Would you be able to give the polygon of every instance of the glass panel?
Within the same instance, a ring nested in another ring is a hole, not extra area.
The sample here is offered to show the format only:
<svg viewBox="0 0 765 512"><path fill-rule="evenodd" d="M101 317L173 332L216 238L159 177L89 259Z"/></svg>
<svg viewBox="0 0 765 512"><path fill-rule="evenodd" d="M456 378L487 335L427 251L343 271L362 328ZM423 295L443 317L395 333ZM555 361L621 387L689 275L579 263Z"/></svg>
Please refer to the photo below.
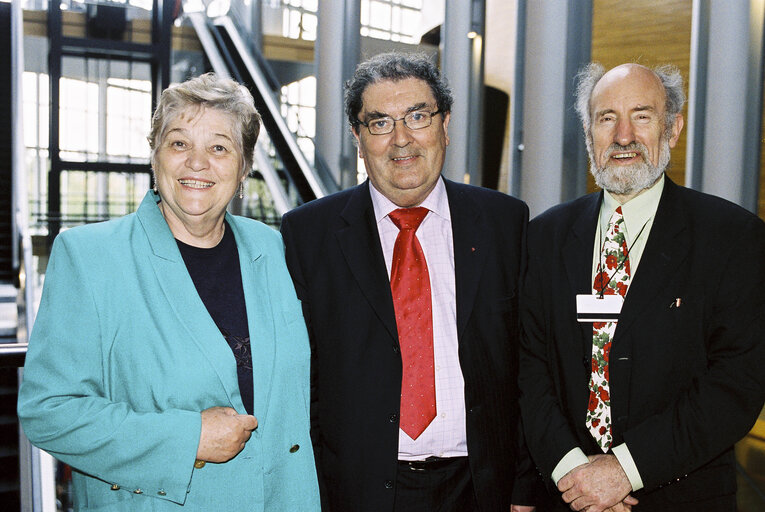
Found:
<svg viewBox="0 0 765 512"><path fill-rule="evenodd" d="M401 15L401 32L407 35L412 43L416 42L414 35L418 33L421 21L421 13L418 11L402 10Z"/></svg>
<svg viewBox="0 0 765 512"><path fill-rule="evenodd" d="M392 7L391 28L391 32L401 32L402 19L402 11L400 7L396 6Z"/></svg>
<svg viewBox="0 0 765 512"><path fill-rule="evenodd" d="M390 30L391 26L391 5L378 1L372 1L370 4L370 16L371 14L370 26L385 30Z"/></svg>
<svg viewBox="0 0 765 512"><path fill-rule="evenodd" d="M38 74L38 85L39 95L37 100L38 102L39 122L38 126L39 134L39 143L40 147L48 148L49 142L49 124L50 108L49 93L50 87L49 76L46 74Z"/></svg>
<svg viewBox="0 0 765 512"><path fill-rule="evenodd" d="M286 10L282 11L282 36L286 37L290 37L289 26L290 12L289 10Z"/></svg>
<svg viewBox="0 0 765 512"><path fill-rule="evenodd" d="M38 74L30 72L24 72L22 78L23 88L24 140L25 146L39 147L39 134L37 118L38 114L39 97L38 84Z"/></svg>
<svg viewBox="0 0 765 512"><path fill-rule="evenodd" d="M110 157L117 156L129 161L136 159L149 159L150 149L146 138L150 130L151 102L151 81L109 79L107 91L106 136L107 143L106 152Z"/></svg>
<svg viewBox="0 0 765 512"><path fill-rule="evenodd" d="M140 202L151 184L151 176L146 173L124 173L65 171L61 173L61 193L62 227L70 227L85 223L101 221L121 216L136 211Z"/></svg>
<svg viewBox="0 0 765 512"><path fill-rule="evenodd" d="M298 108L294 106L289 106L288 111L287 117L286 119L289 130L294 133L297 133L298 129Z"/></svg>
<svg viewBox="0 0 765 512"><path fill-rule="evenodd" d="M316 120L315 109L311 107L300 107L299 112L300 128L299 135L306 136L311 138L315 138L315 130Z"/></svg>
<svg viewBox="0 0 765 512"><path fill-rule="evenodd" d="M299 82L300 86L300 104L306 106L314 107L316 104L316 80L314 76L310 76L303 79Z"/></svg>
<svg viewBox="0 0 765 512"><path fill-rule="evenodd" d="M147 161L149 154L148 144L145 139L150 129L151 105L150 64L102 59L93 59L78 57L67 57L62 60L62 78L60 84L60 121L59 134L62 159L74 161L113 161L142 163Z"/></svg>
<svg viewBox="0 0 765 512"><path fill-rule="evenodd" d="M291 11L289 19L289 31L288 33L290 38L294 38L296 39L300 38L301 30L300 31L301 13L298 11Z"/></svg>
<svg viewBox="0 0 765 512"><path fill-rule="evenodd" d="M44 149L27 148L25 158L28 179L27 185L29 200L29 223L32 234L43 234L47 232L47 226L45 223L47 219L47 189L48 151Z"/></svg>
<svg viewBox="0 0 765 512"><path fill-rule="evenodd" d="M370 29L369 32L369 36L372 37L385 40L390 40L391 35L390 32L382 30L376 29Z"/></svg>
<svg viewBox="0 0 765 512"><path fill-rule="evenodd" d="M409 44L417 44L419 40L419 33L421 16L422 2L418 0L361 0L361 27L360 32L362 36L403 42Z"/></svg>
<svg viewBox="0 0 765 512"><path fill-rule="evenodd" d="M302 35L302 39L306 40L315 41L317 34L317 16L310 14L303 14L302 19L302 27L303 31Z"/></svg>
<svg viewBox="0 0 765 512"><path fill-rule="evenodd" d="M360 24L364 27L369 25L369 19L370 15L369 0L362 0L360 7Z"/></svg>
<svg viewBox="0 0 765 512"><path fill-rule="evenodd" d="M98 85L80 80L65 78L61 78L60 83L59 143L62 152L67 151L67 157L81 161L87 160L88 156L95 157L98 153Z"/></svg>
<svg viewBox="0 0 765 512"><path fill-rule="evenodd" d="M298 145L301 149L310 165L314 165L315 147L312 140L307 138L302 137L297 140Z"/></svg>

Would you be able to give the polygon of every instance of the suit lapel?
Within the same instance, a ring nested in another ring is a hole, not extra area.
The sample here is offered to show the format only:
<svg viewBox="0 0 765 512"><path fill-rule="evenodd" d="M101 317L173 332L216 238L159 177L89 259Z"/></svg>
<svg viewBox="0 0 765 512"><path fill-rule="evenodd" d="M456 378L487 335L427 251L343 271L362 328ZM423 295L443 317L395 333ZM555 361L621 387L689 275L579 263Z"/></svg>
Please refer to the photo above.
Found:
<svg viewBox="0 0 765 512"><path fill-rule="evenodd" d="M276 331L275 322L282 319L274 309L274 284L269 282L268 261L258 244L258 237L246 236L239 231L236 219L227 214L227 220L232 229L236 239L244 291L250 337L252 360L254 393L253 398L253 413L258 418L265 418L272 384L274 363L276 354Z"/></svg>
<svg viewBox="0 0 765 512"><path fill-rule="evenodd" d="M236 374L230 370L236 364L231 350L207 311L199 296L183 261L174 238L156 203L156 196L149 191L139 207L137 214L152 249L149 261L153 268L160 288L164 294L168 307L176 317L172 323L185 326L191 345L189 349L198 349L209 362L217 374L225 390L231 406L243 411Z"/></svg>
<svg viewBox="0 0 765 512"><path fill-rule="evenodd" d="M370 305L393 339L398 339L388 273L383 255L369 190L368 182L357 187L351 195L341 215L346 224L336 230L336 236L341 250L349 268Z"/></svg>
<svg viewBox="0 0 765 512"><path fill-rule="evenodd" d="M686 229L685 214L678 202L677 195L677 186L666 177L665 184L653 224L638 268L631 281L617 328L614 335L614 339L621 339L639 317L643 311L663 288L662 283L666 283L685 258L690 247L690 240Z"/></svg>
<svg viewBox="0 0 765 512"><path fill-rule="evenodd" d="M571 229L562 249L562 254L558 255L559 262L563 260L569 285L568 289L561 288L560 293L567 293L566 301L571 301L572 307L570 311L565 314L572 314L572 321L576 321L576 311L575 298L577 294L592 294L592 265L594 242L600 206L602 201L602 192L598 194L592 194L588 197L584 207L572 224ZM592 323L576 322L579 330L583 357L589 357L592 349Z"/></svg>
<svg viewBox="0 0 765 512"><path fill-rule="evenodd" d="M453 236L453 245L455 265L456 306L457 318L457 328L458 340L461 340L474 306L475 301L486 252L493 249L487 244L486 223L480 221L481 212L474 199L448 180L444 180L449 204Z"/></svg>

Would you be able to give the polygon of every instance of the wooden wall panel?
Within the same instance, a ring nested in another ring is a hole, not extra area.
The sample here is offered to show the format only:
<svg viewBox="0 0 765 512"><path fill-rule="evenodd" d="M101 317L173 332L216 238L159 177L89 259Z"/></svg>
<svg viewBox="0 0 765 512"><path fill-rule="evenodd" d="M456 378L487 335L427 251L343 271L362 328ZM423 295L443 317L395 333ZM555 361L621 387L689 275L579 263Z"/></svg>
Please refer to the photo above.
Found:
<svg viewBox="0 0 765 512"><path fill-rule="evenodd" d="M625 2L621 0L593 0L592 52L592 60L599 62L609 69L624 62L635 62L651 67L663 64L671 64L678 67L684 79L686 95L689 74L691 30L692 0L642 0L638 2ZM673 150L668 174L675 183L683 184L685 173L685 157L686 137L684 128L677 146ZM588 190L596 190L590 175L588 183ZM687 106L683 112L687 119Z"/></svg>

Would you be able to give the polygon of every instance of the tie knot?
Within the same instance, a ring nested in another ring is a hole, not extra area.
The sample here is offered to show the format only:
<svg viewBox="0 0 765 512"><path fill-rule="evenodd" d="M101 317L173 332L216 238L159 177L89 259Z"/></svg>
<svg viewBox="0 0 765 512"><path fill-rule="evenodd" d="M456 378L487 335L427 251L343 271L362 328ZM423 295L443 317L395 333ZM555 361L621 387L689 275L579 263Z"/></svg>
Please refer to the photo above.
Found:
<svg viewBox="0 0 765 512"><path fill-rule="evenodd" d="M427 208L421 207L416 207L414 208L399 208L389 213L389 217L397 227L401 230L409 229L416 230L429 211Z"/></svg>
<svg viewBox="0 0 765 512"><path fill-rule="evenodd" d="M609 227L617 224L623 221L623 215L621 206L620 206L618 207L617 207L612 215L609 220Z"/></svg>

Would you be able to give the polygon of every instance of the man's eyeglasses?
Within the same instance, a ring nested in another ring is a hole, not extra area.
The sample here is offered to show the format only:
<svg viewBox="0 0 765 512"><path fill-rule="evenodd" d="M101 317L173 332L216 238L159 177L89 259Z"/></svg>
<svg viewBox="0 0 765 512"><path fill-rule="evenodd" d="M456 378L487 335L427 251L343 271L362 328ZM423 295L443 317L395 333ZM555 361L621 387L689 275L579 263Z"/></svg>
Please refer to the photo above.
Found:
<svg viewBox="0 0 765 512"><path fill-rule="evenodd" d="M358 121L359 124L366 126L372 135L383 135L391 133L394 129L396 121L402 121L406 127L412 130L417 130L429 127L432 123L432 117L440 113L438 110L433 112L420 110L411 112L402 118L396 119L389 117L382 117L373 119L367 122Z"/></svg>

